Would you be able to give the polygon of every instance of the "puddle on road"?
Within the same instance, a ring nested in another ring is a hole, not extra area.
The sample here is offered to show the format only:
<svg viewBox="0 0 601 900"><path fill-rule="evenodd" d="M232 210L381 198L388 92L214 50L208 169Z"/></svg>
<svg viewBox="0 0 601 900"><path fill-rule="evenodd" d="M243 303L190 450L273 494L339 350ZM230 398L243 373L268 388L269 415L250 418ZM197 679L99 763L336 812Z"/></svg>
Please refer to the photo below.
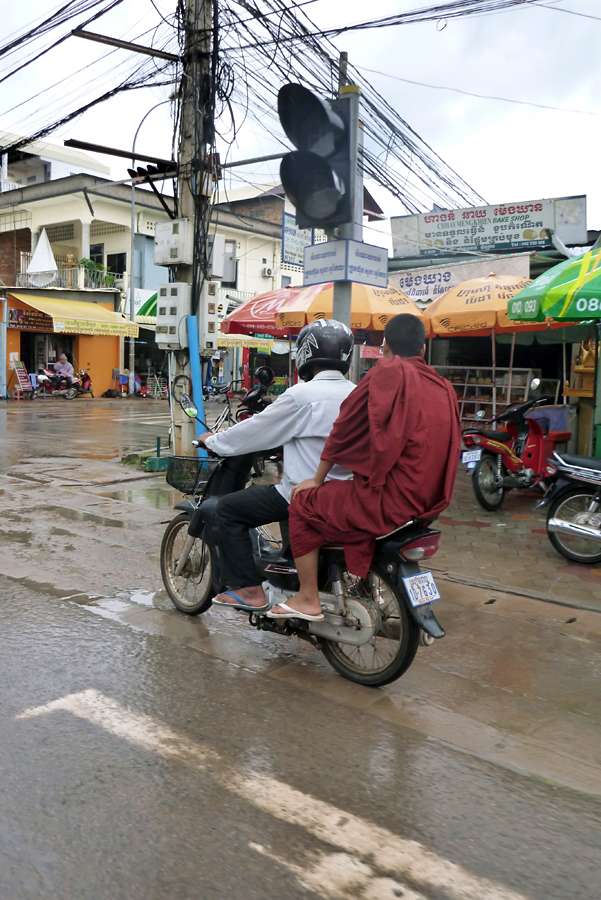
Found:
<svg viewBox="0 0 601 900"><path fill-rule="evenodd" d="M39 506L38 511L48 512L67 519L71 521L84 522L88 522L104 526L129 530L141 529L148 526L130 521L126 521L107 517L94 513L90 513L65 507L51 506Z"/></svg>
<svg viewBox="0 0 601 900"><path fill-rule="evenodd" d="M19 543L26 545L30 545L32 541L33 536L31 532L5 531L0 531L0 543L5 544Z"/></svg>
<svg viewBox="0 0 601 900"><path fill-rule="evenodd" d="M148 506L157 509L172 509L175 501L175 497L179 496L176 492L163 488L145 488L137 490L122 490L110 491L97 494L97 496L109 499L132 504Z"/></svg>

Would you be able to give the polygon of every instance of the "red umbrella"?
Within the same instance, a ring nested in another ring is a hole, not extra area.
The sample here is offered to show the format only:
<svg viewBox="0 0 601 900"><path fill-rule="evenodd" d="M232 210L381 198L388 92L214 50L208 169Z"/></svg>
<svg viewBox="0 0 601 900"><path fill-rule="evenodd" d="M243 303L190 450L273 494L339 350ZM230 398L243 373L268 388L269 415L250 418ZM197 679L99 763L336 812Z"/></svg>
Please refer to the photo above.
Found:
<svg viewBox="0 0 601 900"><path fill-rule="evenodd" d="M287 308L290 303L294 301L300 292L301 288L283 288L259 295L243 303L221 321L220 327L222 334L267 334L276 337L283 337L298 332L299 328L292 328L276 326L276 315Z"/></svg>

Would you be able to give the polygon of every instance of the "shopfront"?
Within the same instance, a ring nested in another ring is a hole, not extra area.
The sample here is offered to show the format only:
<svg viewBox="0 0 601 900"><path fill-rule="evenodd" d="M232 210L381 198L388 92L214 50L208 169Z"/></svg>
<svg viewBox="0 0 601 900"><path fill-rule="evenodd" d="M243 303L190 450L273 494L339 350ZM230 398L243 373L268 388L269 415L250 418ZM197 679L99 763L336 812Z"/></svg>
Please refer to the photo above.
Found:
<svg viewBox="0 0 601 900"><path fill-rule="evenodd" d="M20 360L29 374L36 374L41 367L52 366L64 352L76 371L83 369L89 371L93 383L95 396L99 396L113 385L114 370L119 368L120 350L120 339L128 335L138 336L138 326L113 311L113 295L102 302L75 300L58 297L50 291L35 293L7 293L7 378L9 392L15 389L14 362Z"/></svg>

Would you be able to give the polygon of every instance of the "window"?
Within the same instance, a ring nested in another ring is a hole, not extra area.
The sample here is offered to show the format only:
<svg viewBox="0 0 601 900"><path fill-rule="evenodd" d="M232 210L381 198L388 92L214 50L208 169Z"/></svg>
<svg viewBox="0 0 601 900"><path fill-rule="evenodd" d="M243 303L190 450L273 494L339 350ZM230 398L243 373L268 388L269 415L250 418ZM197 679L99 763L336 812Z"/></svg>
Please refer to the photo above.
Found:
<svg viewBox="0 0 601 900"><path fill-rule="evenodd" d="M106 263L108 271L114 274L123 275L127 270L127 253L117 253L115 254L107 254L107 263Z"/></svg>
<svg viewBox="0 0 601 900"><path fill-rule="evenodd" d="M33 183L37 181L37 175L27 176L27 183Z"/></svg>
<svg viewBox="0 0 601 900"><path fill-rule="evenodd" d="M89 256L90 260L99 265L104 265L104 244L91 244L90 247Z"/></svg>

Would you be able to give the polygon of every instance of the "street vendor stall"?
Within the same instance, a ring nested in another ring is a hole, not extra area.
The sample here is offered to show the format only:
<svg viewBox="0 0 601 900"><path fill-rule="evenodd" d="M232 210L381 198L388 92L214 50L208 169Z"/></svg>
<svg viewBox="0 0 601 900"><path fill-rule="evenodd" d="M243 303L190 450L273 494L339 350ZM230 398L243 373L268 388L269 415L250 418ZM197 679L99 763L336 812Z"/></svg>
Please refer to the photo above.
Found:
<svg viewBox="0 0 601 900"><path fill-rule="evenodd" d="M507 303L507 315L518 323L543 321L549 316L563 326L567 321L595 321L596 349L585 356L584 351L588 348L581 348L580 360L574 365L575 384L568 386L565 395L579 397L579 453L601 456L601 407L600 403L598 354L601 311L601 247L596 244L591 250L581 256L570 258L549 270L531 283ZM594 367L592 377L589 370L591 361Z"/></svg>

